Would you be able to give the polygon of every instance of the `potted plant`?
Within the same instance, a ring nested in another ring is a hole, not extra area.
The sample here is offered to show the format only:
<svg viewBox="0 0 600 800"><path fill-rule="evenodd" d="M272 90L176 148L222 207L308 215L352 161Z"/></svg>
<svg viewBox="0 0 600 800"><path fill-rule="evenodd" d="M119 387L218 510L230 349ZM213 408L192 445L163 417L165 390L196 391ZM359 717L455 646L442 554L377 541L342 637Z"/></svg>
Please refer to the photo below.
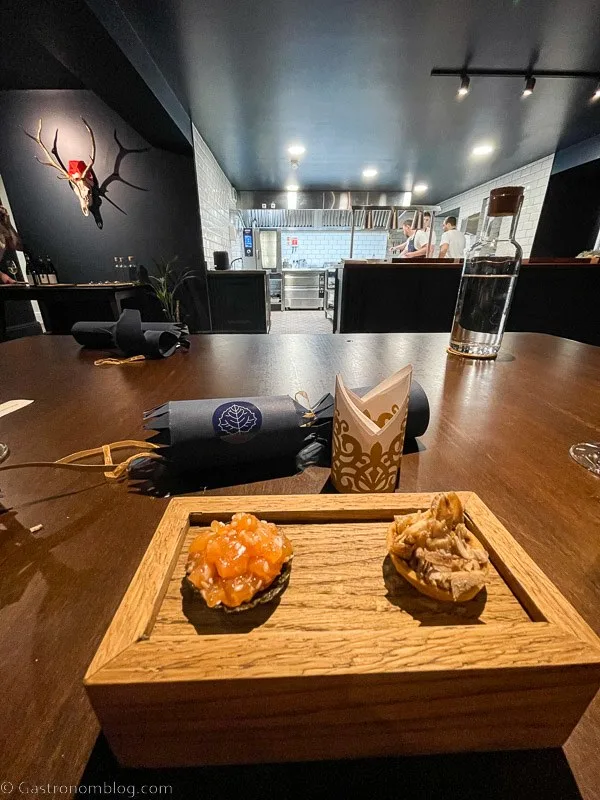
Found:
<svg viewBox="0 0 600 800"><path fill-rule="evenodd" d="M168 322L181 323L180 312L180 302L177 296L179 290L186 280L195 277L193 271L178 272L174 267L178 259L177 254L170 259L153 260L158 272L158 276L148 275L149 283L162 306L164 314Z"/></svg>

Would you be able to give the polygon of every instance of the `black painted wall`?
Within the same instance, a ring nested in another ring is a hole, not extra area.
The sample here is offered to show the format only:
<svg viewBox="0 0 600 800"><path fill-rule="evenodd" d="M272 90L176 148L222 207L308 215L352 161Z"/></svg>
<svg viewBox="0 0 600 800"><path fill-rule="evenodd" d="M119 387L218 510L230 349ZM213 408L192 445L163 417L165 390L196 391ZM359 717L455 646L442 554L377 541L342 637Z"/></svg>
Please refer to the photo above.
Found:
<svg viewBox="0 0 600 800"><path fill-rule="evenodd" d="M37 162L35 157L45 158L38 146L24 135L22 128L35 134L38 118L43 118L43 141L51 148L55 130L59 128L59 151L64 163L72 159L89 161L90 141L80 117L85 117L95 133L97 150L94 170L100 184L114 170L118 147L113 137L115 128L122 144L130 149L149 146L123 119L89 90L0 91L0 168L18 229L27 248L36 254L51 256L63 281L80 282L113 280L113 256L133 256L152 271L153 260L178 254L181 267L199 269L202 278L194 283L199 305L199 329L209 329L200 224L193 157L152 148L148 152L126 155L119 171L124 179L148 190L140 191L121 183L112 183L107 194L125 213L116 209L106 199L102 204L103 229L99 229L92 216L84 217L76 197L66 181L58 180L56 171Z"/></svg>
<svg viewBox="0 0 600 800"><path fill-rule="evenodd" d="M574 257L580 252L594 247L600 223L600 158L551 175L531 253L532 257L545 258Z"/></svg>

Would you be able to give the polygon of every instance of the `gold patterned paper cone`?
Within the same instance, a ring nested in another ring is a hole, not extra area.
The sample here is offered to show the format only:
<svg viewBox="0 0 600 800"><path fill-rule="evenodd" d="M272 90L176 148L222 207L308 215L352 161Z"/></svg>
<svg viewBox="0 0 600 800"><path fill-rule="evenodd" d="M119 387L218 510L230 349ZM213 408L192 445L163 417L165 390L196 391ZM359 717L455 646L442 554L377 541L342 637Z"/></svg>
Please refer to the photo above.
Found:
<svg viewBox="0 0 600 800"><path fill-rule="evenodd" d="M384 380L361 398L351 391L347 390L353 401L354 405L381 428L396 414L401 410L404 403L408 408L408 402L412 377L412 365L407 365L396 373Z"/></svg>
<svg viewBox="0 0 600 800"><path fill-rule="evenodd" d="M361 398L345 387L341 376L336 376L336 386L332 449L332 482L339 492L350 493L393 492L396 487L403 446L412 371L412 366L407 366Z"/></svg>

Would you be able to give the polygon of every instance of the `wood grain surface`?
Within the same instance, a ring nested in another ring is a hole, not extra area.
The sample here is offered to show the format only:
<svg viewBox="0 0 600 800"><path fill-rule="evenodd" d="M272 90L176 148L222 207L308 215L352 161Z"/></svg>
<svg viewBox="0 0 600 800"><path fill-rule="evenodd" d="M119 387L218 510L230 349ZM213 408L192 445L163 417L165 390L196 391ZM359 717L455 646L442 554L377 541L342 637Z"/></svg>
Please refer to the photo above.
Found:
<svg viewBox="0 0 600 800"><path fill-rule="evenodd" d="M148 681L132 694L132 684L91 685L94 704L102 709L102 718L112 749L123 763L132 766L192 766L200 764L232 764L264 762L267 752L271 761L429 753L557 746L568 734L597 686L597 670L589 667L551 667L537 671L515 667L510 674L514 685L499 689L497 670L467 670L457 695L457 677L454 671L439 669L430 673L425 684L422 673L407 666L403 671L375 672L365 679L364 674L280 677L261 692L256 681L223 678L217 681L191 682L184 672L178 682ZM361 650L374 650L374 659L378 659L379 641L362 633ZM150 663L159 643L140 643ZM259 647L246 657L257 662L268 656ZM454 647L449 628L445 627L446 649ZM186 657L175 645L170 660ZM286 639L282 636L279 654L285 659ZM161 676L160 660L154 661L155 676ZM489 649L499 643L491 635ZM162 711L168 697L169 714ZM196 650L202 666L200 642Z"/></svg>
<svg viewBox="0 0 600 800"><path fill-rule="evenodd" d="M303 631L379 630L390 636L391 631L399 631L399 626L484 624L501 621L525 621L530 619L516 598L494 568L490 570L485 596L462 605L453 606L437 602L422 595L401 578L386 557L385 527L380 523L282 524L280 528L292 541L295 553L291 580L275 612L263 622L260 629L286 632ZM191 624L183 613L181 587L189 545L201 528L190 528L151 635L168 635L175 631L188 632ZM242 618L200 610L194 618L197 633L234 633L237 628L243 630L248 623Z"/></svg>
<svg viewBox="0 0 600 800"><path fill-rule="evenodd" d="M372 756L563 745L600 685L600 641L476 495L464 491L460 494L468 524L492 554L492 570L486 589L468 604L431 602L402 580L386 555L385 537L392 515L429 508L435 494L219 497L174 499L170 504L86 677L86 687L109 742L125 766L159 767ZM227 519L243 509L280 525L295 544L291 582L279 600L241 614L226 614L180 592L189 544L203 528L190 527L189 520ZM294 708L272 705L282 686L294 693ZM325 714L312 680L337 698ZM269 696L269 712L257 713L256 694ZM316 726L327 731L327 745L313 734ZM380 692L380 704L372 706L374 680ZM478 724L465 727L460 717L476 716ZM239 692L253 682L256 688L245 696ZM385 724L381 720L379 705L386 707ZM229 746L232 734L239 740L235 749ZM558 684L548 679L560 669Z"/></svg>
<svg viewBox="0 0 600 800"><path fill-rule="evenodd" d="M109 441L143 437L141 412L170 399L287 393L305 389L312 398L333 389L335 372L341 371L349 385L372 385L410 361L430 398L432 421L416 452L402 458L401 491L437 491L451 486L476 492L592 627L599 634L600 481L568 458L571 443L600 439L600 349L544 335L508 334L496 363L469 362L446 356L447 334L323 336L193 336L191 353L121 369L101 370L91 366L99 353L85 353L69 338L41 336L0 344L0 402L24 397L35 401L31 406L2 419L0 438L11 446L11 460L49 460ZM0 764L6 777L73 784L81 774L99 729L81 682L166 507L166 500L147 497L92 477L40 470L0 474L4 506L12 510L0 515L0 665L4 699L0 713L2 729L10 732L0 751ZM599 739L600 701L596 699L564 748L583 797L590 800L600 784ZM319 492L326 479L325 470L311 470L308 475L270 480L262 473L249 478L255 485L237 487L235 478L219 494ZM45 527L35 535L28 529L40 523Z"/></svg>

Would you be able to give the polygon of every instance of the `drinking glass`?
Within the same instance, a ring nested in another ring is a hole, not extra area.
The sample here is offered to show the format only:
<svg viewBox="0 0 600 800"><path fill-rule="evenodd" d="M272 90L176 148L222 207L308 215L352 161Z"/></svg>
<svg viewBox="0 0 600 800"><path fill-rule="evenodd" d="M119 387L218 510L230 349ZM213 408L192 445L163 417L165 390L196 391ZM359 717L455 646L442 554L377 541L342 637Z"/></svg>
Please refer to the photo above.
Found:
<svg viewBox="0 0 600 800"><path fill-rule="evenodd" d="M579 464L592 473L600 477L600 442L587 442L573 445L569 451L570 456Z"/></svg>
<svg viewBox="0 0 600 800"><path fill-rule="evenodd" d="M17 281L19 280L18 267L14 260L10 259L6 266L8 272L13 279Z"/></svg>

